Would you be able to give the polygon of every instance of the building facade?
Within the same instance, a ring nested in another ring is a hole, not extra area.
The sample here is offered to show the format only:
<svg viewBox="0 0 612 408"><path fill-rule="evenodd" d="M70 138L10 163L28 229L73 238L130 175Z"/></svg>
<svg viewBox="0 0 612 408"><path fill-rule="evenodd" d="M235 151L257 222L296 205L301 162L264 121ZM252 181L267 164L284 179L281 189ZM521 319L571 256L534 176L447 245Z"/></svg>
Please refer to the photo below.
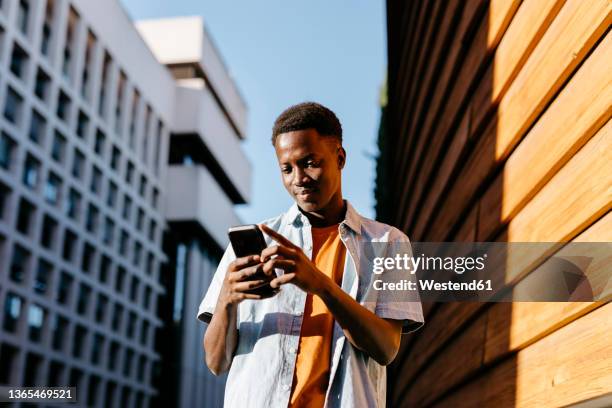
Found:
<svg viewBox="0 0 612 408"><path fill-rule="evenodd" d="M379 136L381 155L378 165L377 217L402 229L415 242L612 242L612 124L612 73L610 69L612 4L604 0L500 0L402 2L389 0L387 4L388 53L388 99ZM388 371L388 406L503 407L611 406L612 402L612 337L612 306L610 302L610 256L602 262L594 262L584 271L601 302L424 303L425 325L420 331L404 337L399 355ZM521 259L521 266L502 277L509 287L520 285L554 254L535 251Z"/></svg>
<svg viewBox="0 0 612 408"><path fill-rule="evenodd" d="M148 406L172 399L172 405L194 406L223 393L223 380L206 375L200 343L204 329L196 321L197 300L204 293L221 250L227 243L224 231L238 220L231 207L249 199L250 166L241 149L240 140L245 137L246 108L199 19L172 22L176 26L200 30L200 35L182 39L201 51L176 63L165 59L154 47L155 31L169 32L173 27L161 25L147 32L145 24L136 29L118 1L52 0L0 0L0 306L0 384L24 386L76 386L80 406ZM180 358L175 394L169 394L161 380L169 378L167 360L175 352ZM184 391L192 396L190 401L179 402Z"/></svg>

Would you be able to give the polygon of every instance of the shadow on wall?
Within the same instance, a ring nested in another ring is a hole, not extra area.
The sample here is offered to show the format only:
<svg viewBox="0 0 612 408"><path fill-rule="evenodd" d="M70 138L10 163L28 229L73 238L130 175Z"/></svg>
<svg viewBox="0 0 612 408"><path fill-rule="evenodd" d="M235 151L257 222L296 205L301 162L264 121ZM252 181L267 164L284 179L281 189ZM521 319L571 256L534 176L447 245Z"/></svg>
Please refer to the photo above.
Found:
<svg viewBox="0 0 612 408"><path fill-rule="evenodd" d="M379 139L380 154L377 170L377 219L395 225L407 233L412 241L493 241L536 242L610 241L610 176L605 164L610 157L610 74L604 57L610 54L610 5L600 1L584 2L567 0L532 1L457 1L387 2L388 46L388 104L383 109ZM564 340L601 320L608 308L597 309L603 303L473 303L424 303L426 325L416 333L403 337L400 353L388 370L388 405L393 407L440 406L482 406L511 407L528 403L539 405L567 405L612 391L611 378L598 389L583 378L598 379L597 368L576 352L578 345ZM548 258L541 252L505 280L515 283ZM611 345L601 341L594 329L581 341L582 353ZM558 368L567 362L577 373L559 383ZM566 350L575 360L561 361L554 350ZM576 397L576 386L589 390Z"/></svg>

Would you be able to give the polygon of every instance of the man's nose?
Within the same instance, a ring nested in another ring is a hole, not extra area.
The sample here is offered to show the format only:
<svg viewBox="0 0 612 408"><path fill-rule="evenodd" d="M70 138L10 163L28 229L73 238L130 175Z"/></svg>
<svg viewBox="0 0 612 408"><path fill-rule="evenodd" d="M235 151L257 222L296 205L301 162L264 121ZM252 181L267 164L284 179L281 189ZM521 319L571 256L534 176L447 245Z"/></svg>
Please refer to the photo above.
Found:
<svg viewBox="0 0 612 408"><path fill-rule="evenodd" d="M293 184L298 186L304 183L307 183L310 179L304 170L296 166L294 174Z"/></svg>

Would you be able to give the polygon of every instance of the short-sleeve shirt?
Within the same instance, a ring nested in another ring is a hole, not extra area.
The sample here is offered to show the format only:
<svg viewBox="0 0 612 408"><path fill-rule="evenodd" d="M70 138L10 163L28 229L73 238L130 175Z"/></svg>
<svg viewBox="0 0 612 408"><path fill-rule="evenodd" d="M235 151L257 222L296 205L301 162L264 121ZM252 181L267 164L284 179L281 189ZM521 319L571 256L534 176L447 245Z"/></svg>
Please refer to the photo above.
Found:
<svg viewBox="0 0 612 408"><path fill-rule="evenodd" d="M294 285L286 284L276 296L262 300L243 300L238 307L237 318L238 342L227 379L224 402L225 407L240 407L248 406L272 408L286 408L289 402L307 293ZM360 216L348 201L345 218L337 228L346 251L341 288L358 302L381 318L393 319L402 321L402 334L420 328L424 321L421 304L418 298L408 302L398 302L394 294L380 291L373 298L368 291L375 279L385 279L385 274L374 275L372 270L363 266L361 247L363 243L403 243L410 247L408 238L397 228ZM384 407L386 395L386 367L379 364L365 353L353 346L346 338L341 327L334 321L331 343L331 359L329 379L325 399L325 407ZM311 225L295 203L285 214L262 222L301 248L310 259L313 249ZM200 321L210 322L228 266L236 258L230 245L224 253L210 286L200 305L197 316ZM409 271L401 272L406 280L416 280ZM269 236L265 236L268 245L274 244Z"/></svg>

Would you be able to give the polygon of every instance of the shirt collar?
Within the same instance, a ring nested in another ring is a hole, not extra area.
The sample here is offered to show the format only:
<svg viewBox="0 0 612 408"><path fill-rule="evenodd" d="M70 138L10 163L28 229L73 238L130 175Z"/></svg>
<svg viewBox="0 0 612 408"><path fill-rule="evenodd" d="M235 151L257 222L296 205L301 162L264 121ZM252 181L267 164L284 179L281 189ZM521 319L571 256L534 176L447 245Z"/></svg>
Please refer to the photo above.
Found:
<svg viewBox="0 0 612 408"><path fill-rule="evenodd" d="M361 216L353 207L348 200L344 200L347 206L345 217L341 224L347 226L351 229L357 234L361 234ZM286 213L287 221L290 224L298 225L299 224L304 224L304 220L307 219L301 212L298 207L297 203L294 202L293 204Z"/></svg>

